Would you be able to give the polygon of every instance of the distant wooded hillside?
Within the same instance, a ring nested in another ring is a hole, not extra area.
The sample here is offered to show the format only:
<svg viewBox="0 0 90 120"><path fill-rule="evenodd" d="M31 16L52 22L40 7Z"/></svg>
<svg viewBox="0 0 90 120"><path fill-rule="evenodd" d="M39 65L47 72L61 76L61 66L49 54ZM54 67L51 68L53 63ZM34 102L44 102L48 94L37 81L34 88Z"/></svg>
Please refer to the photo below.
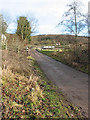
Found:
<svg viewBox="0 0 90 120"><path fill-rule="evenodd" d="M59 42L61 42L59 43L63 45L68 44L74 44L76 39L76 37L72 35L39 35L35 36L32 36L31 39L32 39L31 44L36 45L54 45ZM88 42L88 37L78 36L77 39L78 43L81 44L87 44Z"/></svg>
<svg viewBox="0 0 90 120"><path fill-rule="evenodd" d="M55 44L60 42L61 45L75 44L76 37L72 35L51 35L47 34L49 35L41 35L31 36L31 40L30 44L33 45L41 46L40 45L42 46L43 45L57 45ZM16 42L17 40L17 45L20 41L24 41L20 38L21 37L15 34L7 34L6 36L8 40L8 44L14 43L14 40ZM78 44L88 44L88 37L78 36L77 38Z"/></svg>

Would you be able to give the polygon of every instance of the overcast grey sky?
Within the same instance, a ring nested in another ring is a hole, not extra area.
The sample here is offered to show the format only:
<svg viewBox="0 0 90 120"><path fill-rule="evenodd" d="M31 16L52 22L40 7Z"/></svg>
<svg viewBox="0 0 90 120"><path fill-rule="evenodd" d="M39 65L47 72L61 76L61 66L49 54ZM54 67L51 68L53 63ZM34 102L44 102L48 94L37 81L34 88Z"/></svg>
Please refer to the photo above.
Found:
<svg viewBox="0 0 90 120"><path fill-rule="evenodd" d="M72 1L73 0L0 0L0 9L1 13L2 11L8 15L12 17L10 18L14 19L16 16L26 14L27 12L28 16L30 13L31 17L33 15L38 21L38 27L36 35L37 34L60 34L62 33L61 30L55 27L58 23L61 18L61 17L66 10L66 5ZM16 27L16 25L14 21L13 21L9 24L8 31L9 33L13 33L15 31ZM84 11L84 13L88 12L88 4L89 0L80 0L84 5L83 13Z"/></svg>

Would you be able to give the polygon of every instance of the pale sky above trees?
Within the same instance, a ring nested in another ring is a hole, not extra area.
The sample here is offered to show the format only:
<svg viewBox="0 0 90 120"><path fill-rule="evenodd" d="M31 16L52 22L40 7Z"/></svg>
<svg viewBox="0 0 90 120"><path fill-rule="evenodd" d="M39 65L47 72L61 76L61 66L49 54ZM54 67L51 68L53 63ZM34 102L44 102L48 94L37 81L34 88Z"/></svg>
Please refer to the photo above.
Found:
<svg viewBox="0 0 90 120"><path fill-rule="evenodd" d="M38 27L36 35L37 34L62 34L62 33L61 29L56 28L55 26L57 25L63 14L67 9L66 6L68 3L72 2L72 0L0 0L0 12L9 15L12 20L11 23L10 23L7 31L10 33L14 33L16 29L16 25L15 21L14 21L16 17L20 15L24 15L28 14L30 16L34 16L38 21ZM88 4L89 0L80 0L84 5L84 7L82 11L86 13L88 12Z"/></svg>

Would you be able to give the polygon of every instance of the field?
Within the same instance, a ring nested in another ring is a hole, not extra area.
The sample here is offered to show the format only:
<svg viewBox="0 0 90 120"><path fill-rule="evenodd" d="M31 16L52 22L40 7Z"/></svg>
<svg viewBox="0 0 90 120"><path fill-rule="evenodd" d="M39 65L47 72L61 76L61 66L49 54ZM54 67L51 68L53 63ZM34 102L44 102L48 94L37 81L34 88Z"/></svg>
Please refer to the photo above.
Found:
<svg viewBox="0 0 90 120"><path fill-rule="evenodd" d="M79 70L83 72L88 73L88 51L85 47L83 50L80 46L79 48L78 46L77 53L75 53L75 50L70 48L69 49L65 49L63 46L63 49L61 48L53 50L47 50L49 49L46 50L42 49L44 50L39 50L40 52L49 56L55 59L56 60L60 61L61 62L74 68L77 70Z"/></svg>
<svg viewBox="0 0 90 120"><path fill-rule="evenodd" d="M74 68L83 72L88 73L88 38L86 37L79 36L76 38L72 35L39 35L37 36L32 36L32 39L31 44L35 46L38 50L38 46L42 48L44 46L55 46L55 49L49 50L51 49L45 49L41 50L39 49L40 52L49 56L57 60ZM56 43L60 43L60 46L56 45Z"/></svg>

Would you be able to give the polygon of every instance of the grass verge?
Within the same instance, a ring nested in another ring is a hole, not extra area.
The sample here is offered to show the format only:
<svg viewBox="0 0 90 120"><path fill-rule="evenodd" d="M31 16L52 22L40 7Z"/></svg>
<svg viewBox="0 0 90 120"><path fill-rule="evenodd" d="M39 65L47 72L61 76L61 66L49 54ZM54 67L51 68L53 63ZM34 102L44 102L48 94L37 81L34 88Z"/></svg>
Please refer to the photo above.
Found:
<svg viewBox="0 0 90 120"><path fill-rule="evenodd" d="M69 118L80 119L78 118L83 119L83 117L80 112L80 109L72 104L66 97L67 96L64 96L62 92L58 89L58 87L54 85L51 81L48 80L44 73L40 68L37 63L37 61L34 65L35 69L39 76L40 76L41 80L38 81L38 83L41 87L41 89L43 89L44 98L43 100L47 106L46 107L44 106L40 108L46 110L48 114L50 117L51 118L67 118L67 119Z"/></svg>
<svg viewBox="0 0 90 120"><path fill-rule="evenodd" d="M85 56L83 57L82 55L80 59L84 59L83 62L76 62L76 58L77 59L75 55L74 55L72 51L62 51L64 52L60 51L62 52L58 51L52 51L48 50L50 51L44 50L40 50L42 51L38 51L40 52L46 55L47 55L52 58L63 63L72 67L76 69L77 70L81 71L88 74L88 63L87 62L89 61L85 61L85 59L84 58Z"/></svg>
<svg viewBox="0 0 90 120"><path fill-rule="evenodd" d="M23 52L22 54L18 54L14 52L8 51L3 51L3 61L2 80L2 102L3 108L2 115L3 119L23 118L24 119L31 118L29 119L50 118L59 118L57 119L64 118L82 118L82 116L80 110L68 101L65 97L60 91L58 94L57 89L58 88L49 82L51 81L48 81L44 74L39 67L33 58L30 56L27 57L25 53Z"/></svg>

